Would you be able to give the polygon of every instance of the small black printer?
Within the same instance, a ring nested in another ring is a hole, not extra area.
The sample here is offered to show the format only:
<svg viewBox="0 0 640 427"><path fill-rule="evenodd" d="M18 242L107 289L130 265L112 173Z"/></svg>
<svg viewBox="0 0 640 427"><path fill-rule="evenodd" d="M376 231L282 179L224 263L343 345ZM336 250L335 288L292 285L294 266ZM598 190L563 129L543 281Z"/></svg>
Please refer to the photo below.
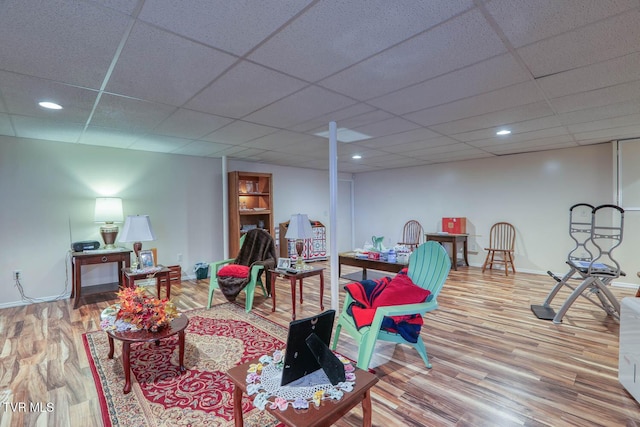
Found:
<svg viewBox="0 0 640 427"><path fill-rule="evenodd" d="M100 248L100 243L97 241L78 241L80 242L76 242L72 243L71 248L74 252L81 252L87 250L95 250Z"/></svg>

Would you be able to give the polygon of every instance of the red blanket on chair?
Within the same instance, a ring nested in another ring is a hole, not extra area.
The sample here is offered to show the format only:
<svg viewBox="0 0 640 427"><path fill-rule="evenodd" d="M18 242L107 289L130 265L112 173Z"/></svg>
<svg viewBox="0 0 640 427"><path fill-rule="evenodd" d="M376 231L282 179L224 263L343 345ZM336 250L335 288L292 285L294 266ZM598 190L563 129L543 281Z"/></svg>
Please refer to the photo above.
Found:
<svg viewBox="0 0 640 427"><path fill-rule="evenodd" d="M388 277L375 281L371 280L350 283L345 286L346 291L350 294L354 301L348 309L348 313L351 314L357 327L360 328L371 325L377 307L418 303L426 301L431 292L414 284L408 276L406 267L392 279ZM399 334L406 340L413 343L417 341L423 321L422 315L417 314L401 316L385 317L382 323L382 329Z"/></svg>

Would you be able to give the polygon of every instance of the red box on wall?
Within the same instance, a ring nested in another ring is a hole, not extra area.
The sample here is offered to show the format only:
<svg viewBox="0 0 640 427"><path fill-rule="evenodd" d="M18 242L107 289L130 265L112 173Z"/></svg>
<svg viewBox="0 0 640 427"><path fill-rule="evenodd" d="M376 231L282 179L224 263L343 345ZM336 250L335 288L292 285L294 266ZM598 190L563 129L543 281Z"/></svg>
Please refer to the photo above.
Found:
<svg viewBox="0 0 640 427"><path fill-rule="evenodd" d="M466 217L449 217L447 218L442 218L442 231L447 232L451 234L466 234Z"/></svg>

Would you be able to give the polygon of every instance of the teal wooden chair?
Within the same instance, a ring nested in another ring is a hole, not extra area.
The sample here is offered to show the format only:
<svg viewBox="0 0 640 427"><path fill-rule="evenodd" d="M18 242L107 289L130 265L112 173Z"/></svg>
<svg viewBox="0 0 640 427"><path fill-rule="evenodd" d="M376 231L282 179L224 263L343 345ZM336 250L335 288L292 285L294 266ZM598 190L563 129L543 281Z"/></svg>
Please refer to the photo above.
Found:
<svg viewBox="0 0 640 427"><path fill-rule="evenodd" d="M252 266L249 274L250 278L248 283L244 289L246 295L245 302L245 311L249 313L253 305L255 289L258 284L261 288L266 298L268 296L267 292L260 278L260 274L264 267L263 265L255 265ZM215 289L219 289L218 280L218 271L226 265L231 263L236 259L227 259L225 260L210 263L210 278L209 295L207 308L210 310ZM240 238L240 248L244 243L246 234Z"/></svg>
<svg viewBox="0 0 640 427"><path fill-rule="evenodd" d="M428 241L417 248L409 257L408 275L415 284L431 292L426 302L411 304L377 307L372 324L358 329L352 316L346 311L353 301L351 295L347 292L341 313L338 318L332 349L336 349L340 334L343 328L358 344L359 348L358 353L357 366L362 369L368 369L377 340L410 345L418 351L427 368L433 367L428 359L426 347L420 335L416 343L409 342L396 333L380 330L384 316L400 316L414 314L423 315L438 308L437 297L442 288L451 268L451 261L445 249L438 243L434 241Z"/></svg>

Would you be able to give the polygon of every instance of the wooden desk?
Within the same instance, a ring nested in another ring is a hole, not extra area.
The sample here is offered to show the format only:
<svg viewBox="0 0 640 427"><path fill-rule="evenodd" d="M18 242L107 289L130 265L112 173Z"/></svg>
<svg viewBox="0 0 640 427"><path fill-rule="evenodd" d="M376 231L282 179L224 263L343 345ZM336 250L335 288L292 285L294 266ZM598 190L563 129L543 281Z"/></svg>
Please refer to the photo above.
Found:
<svg viewBox="0 0 640 427"><path fill-rule="evenodd" d="M403 268L407 267L407 264L399 263L390 263L385 261L356 257L354 252L339 253L339 278L341 275L341 265L346 265L360 267L363 269L362 276L362 280L367 280L367 269L370 269L396 273L400 272Z"/></svg>
<svg viewBox="0 0 640 427"><path fill-rule="evenodd" d="M457 259L458 243L463 243L463 259L466 265L469 266L468 257L468 253L467 244L468 234L451 234L429 233L425 233L426 241L432 240L441 243L452 243L452 266L454 270L457 270Z"/></svg>
<svg viewBox="0 0 640 427"><path fill-rule="evenodd" d="M74 299L74 309L78 307L82 296L81 269L83 265L103 264L110 263L117 263L118 279L118 283L114 283L92 286L90 291L87 291L86 295L104 293L117 291L124 284L124 279L121 273L122 268L130 266L130 258L131 250L102 251L72 252L71 256L72 284L72 288L70 297Z"/></svg>
<svg viewBox="0 0 640 427"><path fill-rule="evenodd" d="M134 271L127 267L122 270L125 277L126 285L129 287L135 287L135 280L149 279L155 277L156 281L157 294L157 298L161 299L161 282L166 282L166 298L170 300L171 279L170 281L171 269L163 266L160 270L152 272L146 272Z"/></svg>
<svg viewBox="0 0 640 427"><path fill-rule="evenodd" d="M292 302L292 320L296 319L295 304L296 306L296 281L299 281L300 303L301 305L303 302L303 278L318 275L320 276L320 306L321 310L324 310L323 300L324 286L324 276L323 274L324 268L315 267L310 269L301 271L294 273L272 269L269 270L271 277L272 312L275 312L276 302L276 287L275 285L277 277L282 277L290 279Z"/></svg>
<svg viewBox="0 0 640 427"><path fill-rule="evenodd" d="M122 350L123 368L125 376L125 384L122 392L126 394L130 392L131 388L130 347L132 343L145 342L155 342L157 346L162 339L178 334L179 369L181 373L185 372L184 362L185 330L189 322L187 315L181 314L179 317L171 321L170 325L161 329L157 332L153 332L141 330L137 331L126 331L120 332L113 330L105 330L108 336L109 346L109 351L108 358L112 359L114 355L114 338L122 342Z"/></svg>
<svg viewBox="0 0 640 427"><path fill-rule="evenodd" d="M329 427L345 415L358 404L362 402L363 426L372 427L372 410L370 394L370 389L377 383L378 379L373 373L356 368L356 380L353 391L344 393L343 397L337 401L324 401L317 409L312 403L308 410L295 410L291 407L283 412L278 409L269 409L269 405L264 409L289 427ZM233 397L235 427L243 427L242 398L247 386L246 381L247 371L251 363L257 363L257 359L248 363L234 367L227 371L227 375L232 381L234 386Z"/></svg>

